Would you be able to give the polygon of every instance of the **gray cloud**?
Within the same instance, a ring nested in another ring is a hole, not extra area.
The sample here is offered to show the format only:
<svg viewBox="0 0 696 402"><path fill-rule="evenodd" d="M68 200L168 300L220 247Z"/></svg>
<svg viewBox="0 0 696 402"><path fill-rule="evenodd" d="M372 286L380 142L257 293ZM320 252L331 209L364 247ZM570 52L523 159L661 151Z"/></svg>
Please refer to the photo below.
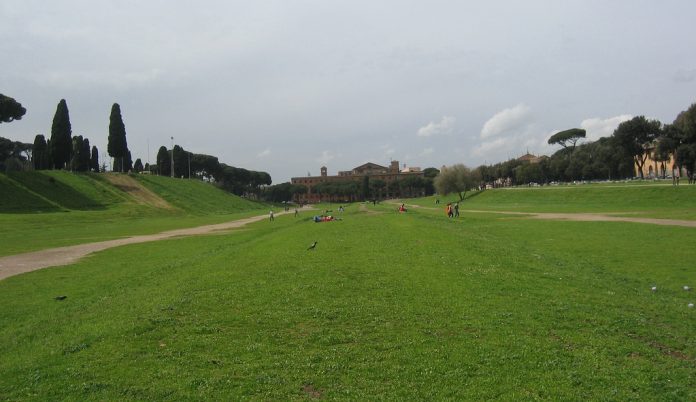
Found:
<svg viewBox="0 0 696 402"><path fill-rule="evenodd" d="M75 134L85 135L105 154L111 103L120 103L133 156L152 161L159 145L169 146L169 136L190 151L217 155L223 163L271 173L275 184L329 162L335 170L350 169L368 159L386 165L390 158L421 167L458 163L491 163L527 151L543 152L545 138L553 129L571 127L589 116L649 115L669 122L694 101L696 53L687 52L696 33L690 17L696 14L696 3L683 1L665 4L620 0L598 4L575 0L560 3L546 0L465 3L450 1L319 2L306 0L253 2L208 0L202 3L154 1L147 2L6 0L0 3L0 54L4 54L0 90L21 102L28 110L23 120L0 126L0 136L31 142L37 133L47 134L59 99L67 99ZM646 30L656 21L671 21L656 30ZM658 79L673 76L670 86ZM640 51L627 44L640 43Z"/></svg>

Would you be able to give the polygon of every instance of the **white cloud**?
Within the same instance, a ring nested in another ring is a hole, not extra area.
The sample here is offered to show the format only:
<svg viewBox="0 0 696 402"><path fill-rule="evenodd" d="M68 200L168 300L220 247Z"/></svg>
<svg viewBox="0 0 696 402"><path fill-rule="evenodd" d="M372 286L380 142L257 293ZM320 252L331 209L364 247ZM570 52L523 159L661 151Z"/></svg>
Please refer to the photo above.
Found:
<svg viewBox="0 0 696 402"><path fill-rule="evenodd" d="M583 120L580 124L580 128L585 129L586 131L586 139L593 141L603 137L611 136L620 123L632 119L632 115L625 114L604 119L598 118L592 118Z"/></svg>
<svg viewBox="0 0 696 402"><path fill-rule="evenodd" d="M324 165L329 164L327 163L335 158L335 156L330 151L324 150L320 156L316 159L316 161Z"/></svg>
<svg viewBox="0 0 696 402"><path fill-rule="evenodd" d="M261 158L269 156L271 153L270 149L266 149L257 154L257 157Z"/></svg>
<svg viewBox="0 0 696 402"><path fill-rule="evenodd" d="M485 123L480 134L480 138L489 138L508 133L513 133L522 130L527 130L531 122L531 108L524 104L519 104L513 107L505 109L497 113Z"/></svg>
<svg viewBox="0 0 696 402"><path fill-rule="evenodd" d="M457 118L450 116L443 116L440 122L429 122L426 126L420 127L416 135L423 137L429 137L434 135L447 134L451 134L453 130L454 124Z"/></svg>

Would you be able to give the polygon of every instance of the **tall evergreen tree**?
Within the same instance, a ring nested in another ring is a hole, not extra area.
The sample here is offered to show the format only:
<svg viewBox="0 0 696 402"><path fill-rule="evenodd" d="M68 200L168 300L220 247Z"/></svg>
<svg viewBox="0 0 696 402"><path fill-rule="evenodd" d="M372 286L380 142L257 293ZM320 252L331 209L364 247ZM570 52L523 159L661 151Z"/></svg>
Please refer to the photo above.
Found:
<svg viewBox="0 0 696 402"><path fill-rule="evenodd" d="M90 164L91 160L90 149L91 149L89 140L88 138L84 138L80 154L79 163L79 167L78 171L86 172L90 170Z"/></svg>
<svg viewBox="0 0 696 402"><path fill-rule="evenodd" d="M124 171L129 172L132 170L133 170L133 163L131 153L130 151L127 151L127 153L124 158L124 167L125 167Z"/></svg>
<svg viewBox="0 0 696 402"><path fill-rule="evenodd" d="M69 166L71 171L79 171L80 165L81 154L83 147L84 140L82 136L74 136L72 139L72 149L70 162Z"/></svg>
<svg viewBox="0 0 696 402"><path fill-rule="evenodd" d="M134 172L139 173L143 171L144 169L142 162L140 158L137 158L133 166L133 168Z"/></svg>
<svg viewBox="0 0 696 402"><path fill-rule="evenodd" d="M93 171L98 173L100 171L99 168L99 155L98 150L96 146L92 146L91 150L90 165L90 169Z"/></svg>
<svg viewBox="0 0 696 402"><path fill-rule="evenodd" d="M35 170L43 170L48 169L49 165L48 152L48 146L45 138L43 134L38 134L35 138L33 145L32 161Z"/></svg>
<svg viewBox="0 0 696 402"><path fill-rule="evenodd" d="M115 159L115 165L113 170L124 172L127 171L127 167L126 158L129 153L126 138L126 133L125 126L123 122L120 107L117 103L114 103L111 110L109 129L108 144L107 150L109 155Z"/></svg>
<svg viewBox="0 0 696 402"><path fill-rule="evenodd" d="M51 130L50 147L50 152L52 160L51 167L58 169L63 169L70 160L72 147L71 126L67 104L65 99L61 99L58 105L54 116Z"/></svg>
<svg viewBox="0 0 696 402"><path fill-rule="evenodd" d="M156 161L158 168L159 175L170 176L171 172L170 170L171 166L170 156L169 152L165 146L161 146L158 151L157 156L157 161Z"/></svg>

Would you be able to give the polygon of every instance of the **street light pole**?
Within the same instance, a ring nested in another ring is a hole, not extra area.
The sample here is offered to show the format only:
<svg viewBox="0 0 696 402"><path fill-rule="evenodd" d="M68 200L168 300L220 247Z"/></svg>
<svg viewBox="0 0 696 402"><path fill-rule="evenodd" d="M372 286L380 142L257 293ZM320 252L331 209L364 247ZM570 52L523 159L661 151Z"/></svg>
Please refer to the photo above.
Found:
<svg viewBox="0 0 696 402"><path fill-rule="evenodd" d="M190 163L191 153L189 152L187 153L188 157L188 177L190 180L191 172L191 168Z"/></svg>
<svg viewBox="0 0 696 402"><path fill-rule="evenodd" d="M171 171L171 177L174 178L174 157L173 153L174 151L173 136L171 136L171 147L172 145L171 154L171 161L170 165Z"/></svg>

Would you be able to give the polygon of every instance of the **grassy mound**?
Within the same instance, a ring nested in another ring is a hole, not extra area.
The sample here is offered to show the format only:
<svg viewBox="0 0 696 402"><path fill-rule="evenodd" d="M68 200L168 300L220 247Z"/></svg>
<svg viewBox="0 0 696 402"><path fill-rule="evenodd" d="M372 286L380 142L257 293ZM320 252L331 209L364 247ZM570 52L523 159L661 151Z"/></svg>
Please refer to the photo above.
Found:
<svg viewBox="0 0 696 402"><path fill-rule="evenodd" d="M0 174L0 212L5 213L20 213L35 212L58 211L62 207L38 194L31 191L17 182L11 179L7 175Z"/></svg>
<svg viewBox="0 0 696 402"><path fill-rule="evenodd" d="M31 172L17 172L9 174L8 177L27 191L67 210L88 210L103 209L111 205L124 201L124 197L120 195L99 179L99 175L91 174L75 174L67 172L53 171L35 171ZM34 212L29 204L20 212Z"/></svg>
<svg viewBox="0 0 696 402"><path fill-rule="evenodd" d="M612 185L551 186L527 188L506 188L487 190L480 192L469 192L464 202L460 203L460 208L467 209L530 212L576 212L599 213L619 213L624 212L659 218L696 219L696 186L682 185L678 186L666 185L632 185L618 184ZM458 197L454 193L446 197L429 197L418 200L411 200L407 202L435 208L435 198L441 198L439 207L443 208L447 201L457 201Z"/></svg>
<svg viewBox="0 0 696 402"><path fill-rule="evenodd" d="M209 184L190 180L180 180L158 177L140 178L117 174L79 174L62 171L14 172L9 175L0 174L0 226L9 229L0 231L0 256L61 246L71 245L134 235L155 233L166 230L222 222L268 211L264 204L239 198Z"/></svg>
<svg viewBox="0 0 696 402"><path fill-rule="evenodd" d="M189 213L198 214L210 214L231 213L253 209L261 209L260 204L236 196L219 189L211 184L196 180L175 179L168 177L149 175L136 175L138 181L171 204Z"/></svg>

